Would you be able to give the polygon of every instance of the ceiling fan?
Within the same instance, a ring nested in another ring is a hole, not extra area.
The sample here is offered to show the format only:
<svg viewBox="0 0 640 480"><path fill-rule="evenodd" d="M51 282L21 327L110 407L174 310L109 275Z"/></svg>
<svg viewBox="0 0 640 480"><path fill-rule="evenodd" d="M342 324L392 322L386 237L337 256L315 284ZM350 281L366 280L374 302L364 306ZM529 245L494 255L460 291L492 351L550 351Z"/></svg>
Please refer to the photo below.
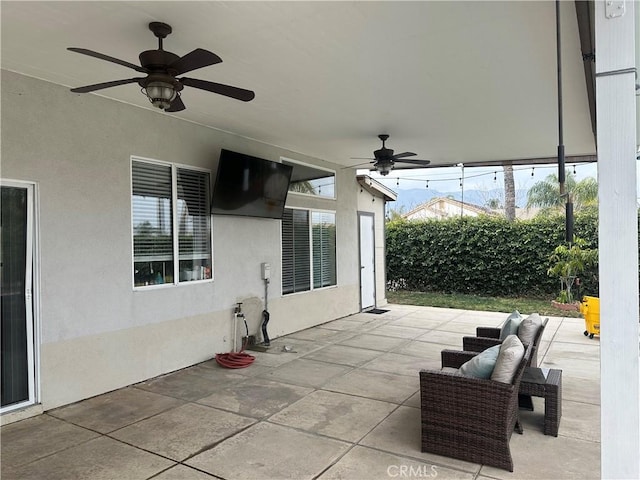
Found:
<svg viewBox="0 0 640 480"><path fill-rule="evenodd" d="M391 170L398 169L411 169L423 167L430 164L430 160L406 159L406 157L411 157L417 155L412 152L405 152L394 155L394 150L386 148L385 143L390 136L386 134L381 134L377 136L382 142L382 148L378 150L374 151L374 157L370 163L372 164L370 171L376 171L384 176L388 175ZM398 166L398 163L407 164L407 166ZM354 159L360 159L356 157L351 157ZM355 165L356 167L360 165ZM367 164L359 164L363 165Z"/></svg>
<svg viewBox="0 0 640 480"><path fill-rule="evenodd" d="M173 53L163 50L163 39L172 32L171 26L161 22L151 22L148 27L158 39L159 49L143 51L139 56L141 66L84 48L69 47L68 50L118 64L130 68L146 75L144 76L95 84L71 89L74 93L85 93L116 86L132 83L137 83L142 87L142 91L154 106L168 112L177 112L186 109L180 94L185 85L248 102L255 97L254 91L208 81L185 77L175 78L190 71L223 62L221 58L215 54L206 50L198 48L181 57Z"/></svg>

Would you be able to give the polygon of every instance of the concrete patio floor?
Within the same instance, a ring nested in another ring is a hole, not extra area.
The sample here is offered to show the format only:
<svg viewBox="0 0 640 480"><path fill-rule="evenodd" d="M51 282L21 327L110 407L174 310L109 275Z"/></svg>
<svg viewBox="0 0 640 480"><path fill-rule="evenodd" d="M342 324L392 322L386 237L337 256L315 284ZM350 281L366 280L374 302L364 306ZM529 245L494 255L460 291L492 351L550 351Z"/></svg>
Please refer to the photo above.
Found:
<svg viewBox="0 0 640 480"><path fill-rule="evenodd" d="M583 319L550 317L538 356L541 367L563 369L562 416L558 438L543 435L544 400L535 398L535 412L520 411L525 432L511 437L514 472L420 452L419 369L440 367L440 351L445 348L462 349L462 336L474 334L476 326L498 326L508 314L398 305L388 305L384 314L360 313L273 340L269 353L255 353L256 361L249 368L230 370L222 368L213 360L1 427L2 479L214 479L387 479L391 478L498 479L600 478L600 397L599 340L585 338Z"/></svg>

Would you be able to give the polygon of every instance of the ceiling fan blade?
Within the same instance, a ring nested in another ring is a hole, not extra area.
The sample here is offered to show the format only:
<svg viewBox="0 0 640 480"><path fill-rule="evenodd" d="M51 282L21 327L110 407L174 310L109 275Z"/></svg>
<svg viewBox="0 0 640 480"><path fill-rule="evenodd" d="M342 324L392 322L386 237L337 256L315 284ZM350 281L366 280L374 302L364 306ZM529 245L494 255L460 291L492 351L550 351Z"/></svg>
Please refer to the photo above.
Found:
<svg viewBox="0 0 640 480"><path fill-rule="evenodd" d="M72 47L68 47L67 50L86 55L103 60L118 64L135 70L142 73L149 73L148 70L138 65L128 62L90 50L82 48Z"/></svg>
<svg viewBox="0 0 640 480"><path fill-rule="evenodd" d="M176 112L184 110L186 108L179 94L173 101L169 107L164 110L166 112Z"/></svg>
<svg viewBox="0 0 640 480"><path fill-rule="evenodd" d="M368 162L342 167L342 169L352 168L363 167L370 164L375 163L370 161L371 162Z"/></svg>
<svg viewBox="0 0 640 480"><path fill-rule="evenodd" d="M133 78L102 83L84 86L83 87L73 88L69 91L76 93L86 93L116 86L138 82L146 77L137 77Z"/></svg>
<svg viewBox="0 0 640 480"><path fill-rule="evenodd" d="M394 160L395 159L398 159L407 157L416 156L416 153L410 152L404 152L399 154L393 155Z"/></svg>
<svg viewBox="0 0 640 480"><path fill-rule="evenodd" d="M180 75L187 72L222 62L221 58L215 54L206 50L198 48L185 55L171 64L168 68L177 70L176 71L175 75Z"/></svg>
<svg viewBox="0 0 640 480"><path fill-rule="evenodd" d="M375 160L375 158L369 157L350 157L350 159L359 160Z"/></svg>
<svg viewBox="0 0 640 480"><path fill-rule="evenodd" d="M409 166L400 166L396 164L393 168L392 170L410 170L423 168L424 166L417 165Z"/></svg>
<svg viewBox="0 0 640 480"><path fill-rule="evenodd" d="M408 159L406 160L397 160L396 159L395 164L401 163L404 164L423 165L421 166L429 165L432 161L428 160Z"/></svg>
<svg viewBox="0 0 640 480"><path fill-rule="evenodd" d="M182 77L184 78L179 79L182 84L188 86L208 91L233 98L239 100L247 102L255 98L255 92L240 88L222 84L196 79Z"/></svg>

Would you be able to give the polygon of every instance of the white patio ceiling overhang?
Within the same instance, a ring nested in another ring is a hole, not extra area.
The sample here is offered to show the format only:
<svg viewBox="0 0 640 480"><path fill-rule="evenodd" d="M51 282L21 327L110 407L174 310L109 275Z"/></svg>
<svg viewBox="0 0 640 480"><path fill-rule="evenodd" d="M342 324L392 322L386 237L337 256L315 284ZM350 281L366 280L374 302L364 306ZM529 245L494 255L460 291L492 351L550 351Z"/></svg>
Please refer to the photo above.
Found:
<svg viewBox="0 0 640 480"><path fill-rule="evenodd" d="M188 76L255 90L255 100L245 103L187 87L181 96L188 109L170 115L347 166L358 163L349 157L369 157L379 146L377 133L391 134L388 146L397 152L409 150L437 165L499 163L504 160L528 163L553 161L558 143L557 110L555 3L551 2L164 2L2 2L2 68L70 87L134 77L138 73L125 67L67 51L67 47L82 47L138 64L138 53L158 46L147 26L150 21L163 21L173 26L173 32L164 42L164 48L181 56L199 46L215 52L224 62L192 72ZM562 47L564 86L564 142L567 156L595 161L595 150L575 2L562 2ZM145 108L154 109L134 83L92 93ZM69 102L78 101L80 94L69 93Z"/></svg>

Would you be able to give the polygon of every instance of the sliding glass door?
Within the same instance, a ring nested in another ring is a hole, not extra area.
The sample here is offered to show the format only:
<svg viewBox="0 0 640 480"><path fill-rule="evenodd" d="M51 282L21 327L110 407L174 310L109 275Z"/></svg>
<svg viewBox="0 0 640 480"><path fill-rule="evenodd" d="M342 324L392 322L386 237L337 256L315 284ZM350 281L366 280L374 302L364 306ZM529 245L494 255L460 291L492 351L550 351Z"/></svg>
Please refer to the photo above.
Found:
<svg viewBox="0 0 640 480"><path fill-rule="evenodd" d="M33 307L33 202L34 196L33 185L3 181L1 188L0 218L1 248L0 259L1 281L0 287L1 311L1 411L8 411L35 402L34 336Z"/></svg>

